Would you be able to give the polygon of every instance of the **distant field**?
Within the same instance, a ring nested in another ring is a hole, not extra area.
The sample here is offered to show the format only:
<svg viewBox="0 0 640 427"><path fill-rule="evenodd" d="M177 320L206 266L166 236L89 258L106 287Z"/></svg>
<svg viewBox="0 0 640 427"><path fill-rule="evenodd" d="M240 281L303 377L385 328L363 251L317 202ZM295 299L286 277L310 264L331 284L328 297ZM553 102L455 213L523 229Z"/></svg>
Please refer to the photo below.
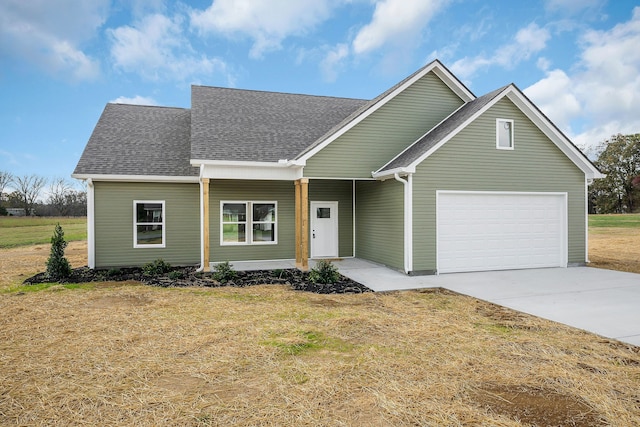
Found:
<svg viewBox="0 0 640 427"><path fill-rule="evenodd" d="M602 215L589 215L589 227L593 227L597 228L602 227L629 228L640 228L640 214L604 214Z"/></svg>
<svg viewBox="0 0 640 427"><path fill-rule="evenodd" d="M66 241L86 240L87 236L87 225L86 217L68 218L70 217L0 217L0 248L8 248L38 244L49 243L56 224L60 223L64 231Z"/></svg>

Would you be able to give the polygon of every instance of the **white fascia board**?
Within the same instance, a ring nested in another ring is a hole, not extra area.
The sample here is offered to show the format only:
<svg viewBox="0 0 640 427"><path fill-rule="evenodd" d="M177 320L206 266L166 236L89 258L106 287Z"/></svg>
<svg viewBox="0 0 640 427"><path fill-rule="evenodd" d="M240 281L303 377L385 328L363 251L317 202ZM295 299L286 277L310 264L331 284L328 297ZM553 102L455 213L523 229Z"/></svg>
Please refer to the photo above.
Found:
<svg viewBox="0 0 640 427"><path fill-rule="evenodd" d="M329 137L323 142L306 153L297 160L305 162L356 125L372 114L427 74L432 71L451 89L465 102L475 99L475 96L470 92L438 61L433 61L432 63L386 96Z"/></svg>
<svg viewBox="0 0 640 427"><path fill-rule="evenodd" d="M202 164L201 169L201 178L218 179L258 180L296 180L302 178L303 170L302 166L289 166L286 164L279 164L271 163L265 164L264 163L244 163L240 165L228 164Z"/></svg>
<svg viewBox="0 0 640 427"><path fill-rule="evenodd" d="M382 171L372 172L372 177L378 180L394 178L395 175L404 176L410 175L415 173L415 168L407 167L409 168L399 167L401 168L396 168L388 170Z"/></svg>
<svg viewBox="0 0 640 427"><path fill-rule="evenodd" d="M72 178L83 180L87 180L90 179L94 181L127 182L155 182L178 183L199 183L199 177L195 176L191 177L171 176L140 175L120 175L98 174L71 174Z"/></svg>
<svg viewBox="0 0 640 427"><path fill-rule="evenodd" d="M524 112L527 116L556 146L579 168L583 171L588 179L595 179L604 178L605 175L598 171L596 167L587 160L585 155L567 139L567 137L563 134L552 124L548 118L541 113L539 109L518 90L514 87L510 86L506 94L509 99Z"/></svg>
<svg viewBox="0 0 640 427"><path fill-rule="evenodd" d="M300 162L291 160L280 160L276 162L242 161L211 160L203 159L191 159L189 163L193 166L210 166L233 167L251 167L274 168L284 168L294 166L302 166L305 164Z"/></svg>

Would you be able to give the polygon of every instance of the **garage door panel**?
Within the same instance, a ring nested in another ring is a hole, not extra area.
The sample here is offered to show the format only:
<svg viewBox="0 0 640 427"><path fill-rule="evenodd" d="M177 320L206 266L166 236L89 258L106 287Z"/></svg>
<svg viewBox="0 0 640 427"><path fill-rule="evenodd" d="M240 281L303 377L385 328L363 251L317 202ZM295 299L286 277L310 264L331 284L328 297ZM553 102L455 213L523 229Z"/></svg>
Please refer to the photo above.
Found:
<svg viewBox="0 0 640 427"><path fill-rule="evenodd" d="M439 192L438 197L438 272L455 272L566 266L566 195L553 193L457 193Z"/></svg>

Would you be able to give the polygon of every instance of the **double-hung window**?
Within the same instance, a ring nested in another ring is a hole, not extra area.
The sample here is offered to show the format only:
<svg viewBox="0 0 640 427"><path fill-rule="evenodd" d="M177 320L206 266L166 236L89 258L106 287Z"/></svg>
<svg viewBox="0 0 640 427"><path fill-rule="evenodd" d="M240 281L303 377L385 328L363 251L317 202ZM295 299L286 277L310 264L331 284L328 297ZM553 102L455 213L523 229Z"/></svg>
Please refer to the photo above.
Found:
<svg viewBox="0 0 640 427"><path fill-rule="evenodd" d="M514 150L514 121L507 119L496 119L496 149L510 150Z"/></svg>
<svg viewBox="0 0 640 427"><path fill-rule="evenodd" d="M165 211L165 201L142 201L136 200L134 203L134 216L133 220L134 248L164 248L166 244Z"/></svg>
<svg viewBox="0 0 640 427"><path fill-rule="evenodd" d="M276 219L277 203L273 202L249 201L221 201L221 245L256 244L273 244L277 243L277 223Z"/></svg>

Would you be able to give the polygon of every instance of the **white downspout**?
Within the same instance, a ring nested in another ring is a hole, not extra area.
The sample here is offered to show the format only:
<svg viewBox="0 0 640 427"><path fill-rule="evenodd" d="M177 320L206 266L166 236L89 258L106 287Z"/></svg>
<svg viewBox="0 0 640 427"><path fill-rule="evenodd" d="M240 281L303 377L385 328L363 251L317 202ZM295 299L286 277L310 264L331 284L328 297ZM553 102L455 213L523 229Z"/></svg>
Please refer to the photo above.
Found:
<svg viewBox="0 0 640 427"><path fill-rule="evenodd" d="M87 178L87 241L88 257L87 262L90 269L95 269L95 205L94 184L91 178Z"/></svg>
<svg viewBox="0 0 640 427"><path fill-rule="evenodd" d="M394 173L395 180L402 183L404 187L404 267L405 273L409 274L413 269L413 243L412 208L412 175L408 173L406 179L402 179L398 173Z"/></svg>

